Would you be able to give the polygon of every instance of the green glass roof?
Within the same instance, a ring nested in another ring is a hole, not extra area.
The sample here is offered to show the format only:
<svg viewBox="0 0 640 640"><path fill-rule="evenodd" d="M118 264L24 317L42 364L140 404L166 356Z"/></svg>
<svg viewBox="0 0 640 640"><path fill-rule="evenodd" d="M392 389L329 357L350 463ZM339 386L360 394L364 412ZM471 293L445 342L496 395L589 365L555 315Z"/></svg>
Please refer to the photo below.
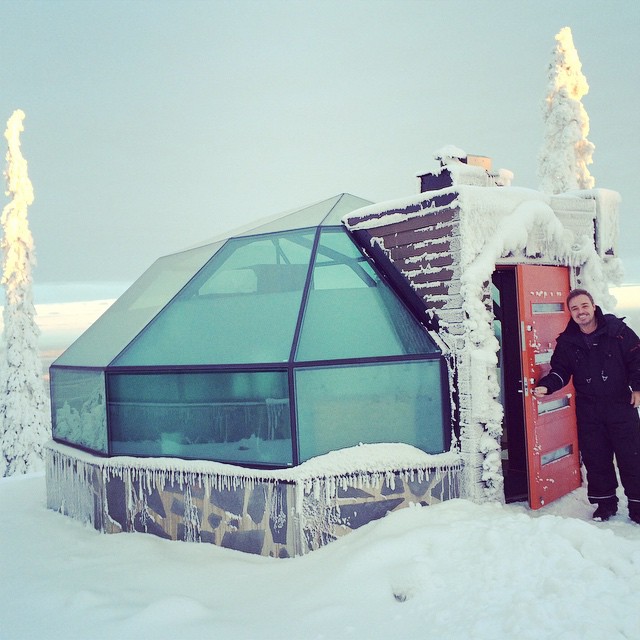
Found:
<svg viewBox="0 0 640 640"><path fill-rule="evenodd" d="M344 230L332 230L321 231L314 263L295 360L299 362L422 354L436 351L427 334L384 281L377 274Z"/></svg>
<svg viewBox="0 0 640 640"><path fill-rule="evenodd" d="M225 242L219 242L214 244L160 258L100 317L55 361L54 365L65 365L103 368L109 365L112 361L127 345L186 284Z"/></svg>
<svg viewBox="0 0 640 640"><path fill-rule="evenodd" d="M233 365L271 364L427 354L439 352L426 332L371 265L339 222L344 215L371 203L346 193L239 231L235 236L161 258L53 364L58 365L103 368L110 367Z"/></svg>
<svg viewBox="0 0 640 640"><path fill-rule="evenodd" d="M114 362L115 366L238 364L288 361L308 270L314 237L313 231L291 231L265 236L231 239L224 247Z"/></svg>
<svg viewBox="0 0 640 640"><path fill-rule="evenodd" d="M114 362L113 366L160 366L181 365L286 363L294 352L296 362L423 354L437 351L425 331L377 274L343 229L321 227L311 270L312 254L316 230L291 231L230 240L151 323L146 327ZM295 334L302 308L305 312L299 341ZM303 299L308 277L307 300Z"/></svg>
<svg viewBox="0 0 640 640"><path fill-rule="evenodd" d="M372 204L372 202L350 194L344 193L322 201L291 211L279 214L268 218L262 219L227 234L228 238L312 227L331 225L341 225L341 220L343 216L355 210ZM222 237L215 237L209 241L219 241Z"/></svg>

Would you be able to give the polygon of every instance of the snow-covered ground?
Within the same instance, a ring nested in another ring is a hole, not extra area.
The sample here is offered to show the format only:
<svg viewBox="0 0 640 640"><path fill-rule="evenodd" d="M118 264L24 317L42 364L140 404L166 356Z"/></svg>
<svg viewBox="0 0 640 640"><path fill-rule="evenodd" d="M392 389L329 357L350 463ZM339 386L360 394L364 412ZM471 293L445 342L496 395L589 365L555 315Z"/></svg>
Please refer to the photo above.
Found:
<svg viewBox="0 0 640 640"><path fill-rule="evenodd" d="M307 556L284 560L253 556L205 544L174 542L143 534L103 535L77 522L45 508L45 477L37 474L0 479L0 637L4 640L39 639L185 639L189 638L278 639L493 639L640 639L640 526L629 522L623 498L621 512L608 523L592 523L583 488L535 513L521 504L504 506L455 500L435 506L404 509L372 523Z"/></svg>

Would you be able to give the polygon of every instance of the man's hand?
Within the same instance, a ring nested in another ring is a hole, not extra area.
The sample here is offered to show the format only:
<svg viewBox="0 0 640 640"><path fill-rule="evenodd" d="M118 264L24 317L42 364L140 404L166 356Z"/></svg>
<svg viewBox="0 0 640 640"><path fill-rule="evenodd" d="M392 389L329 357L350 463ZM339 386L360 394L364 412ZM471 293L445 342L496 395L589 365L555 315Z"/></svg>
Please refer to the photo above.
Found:
<svg viewBox="0 0 640 640"><path fill-rule="evenodd" d="M631 404L636 408L640 407L640 391L632 391L630 403Z"/></svg>
<svg viewBox="0 0 640 640"><path fill-rule="evenodd" d="M538 386L533 389L533 395L536 397L541 397L547 395L548 391L547 387L543 386ZM638 393L638 398L640 404L640 392L635 392L633 393Z"/></svg>

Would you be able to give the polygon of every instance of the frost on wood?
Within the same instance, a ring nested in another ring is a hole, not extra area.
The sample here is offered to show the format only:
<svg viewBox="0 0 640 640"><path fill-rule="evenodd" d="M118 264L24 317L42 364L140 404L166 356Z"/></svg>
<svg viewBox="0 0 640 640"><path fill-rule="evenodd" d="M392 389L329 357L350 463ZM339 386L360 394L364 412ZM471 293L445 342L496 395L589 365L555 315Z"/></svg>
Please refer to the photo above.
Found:
<svg viewBox="0 0 640 640"><path fill-rule="evenodd" d="M24 112L16 110L8 121L5 136L8 143L6 178L8 187L6 192L12 199L3 209L1 220L3 235L1 243L3 258L2 283L5 289L3 351L0 372L0 477L37 470L42 467L44 453L43 448L50 435L49 403L45 392L38 344L39 330L36 324L32 293L32 269L35 264L34 245L27 218L28 207L33 203L33 189L27 173L27 163L21 153L19 136L23 129Z"/></svg>
<svg viewBox="0 0 640 640"><path fill-rule="evenodd" d="M348 215L343 221L354 232L366 230L372 246L379 248L393 263L397 242L391 226L404 223L416 233L416 240L407 240L397 264L410 285L424 301L429 313L435 308L439 335L449 348L450 382L460 427L460 439L454 442L464 460L462 495L478 501L504 499L500 452L503 410L499 400L497 361L498 342L495 336L489 284L497 264L554 264L572 267L576 285L589 288L599 306L611 310L616 302L608 293L608 284L619 282L620 266L616 255L618 194L604 190L579 190L559 195L551 195L524 188L489 186L470 184L470 177L452 174L454 185L400 200L368 206ZM460 150L446 149L439 154L448 168L459 161ZM440 277L440 267L431 264L441 258L449 261L447 280Z"/></svg>
<svg viewBox="0 0 640 640"><path fill-rule="evenodd" d="M553 60L550 66L547 94L543 104L544 134L544 143L539 155L538 173L540 180L540 190L549 193L560 193L577 189L590 189L596 184L587 167L592 161L594 146L587 138L589 131L589 119L581 101L582 97L587 94L589 89L573 40L570 28L565 27L557 34Z"/></svg>
<svg viewBox="0 0 640 640"><path fill-rule="evenodd" d="M500 437L502 429L502 407L498 400L499 389L496 373L498 343L493 330L493 314L485 302L485 283L490 281L496 264L506 256L514 257L523 262L531 257L540 256L556 264L579 267L581 284L591 291L598 302L607 308L611 302L605 264L598 255L590 235L578 236L564 225L543 194L526 190L481 190L467 188L461 189L460 205L467 214L462 217L461 235L464 239L461 254L461 292L470 364L473 421L484 426L482 430L468 432L475 441L468 447L483 454L481 478L485 486L485 497L499 500L502 490L502 480L500 450Z"/></svg>

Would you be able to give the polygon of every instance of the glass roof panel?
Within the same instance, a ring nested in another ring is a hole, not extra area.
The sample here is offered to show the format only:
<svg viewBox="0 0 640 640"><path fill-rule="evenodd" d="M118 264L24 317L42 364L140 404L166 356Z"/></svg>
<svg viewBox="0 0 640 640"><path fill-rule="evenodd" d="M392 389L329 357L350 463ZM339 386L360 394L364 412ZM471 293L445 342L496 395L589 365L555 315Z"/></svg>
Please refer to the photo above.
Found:
<svg viewBox="0 0 640 640"><path fill-rule="evenodd" d="M298 362L306 361L439 353L424 327L415 319L390 288L377 274L347 234L342 229L322 230L318 248L296 356Z"/></svg>
<svg viewBox="0 0 640 640"><path fill-rule="evenodd" d="M346 193L341 195L339 200L331 210L323 221L321 226L336 225L341 225L342 218L346 215L357 209L373 204L373 203L367 200Z"/></svg>
<svg viewBox="0 0 640 640"><path fill-rule="evenodd" d="M92 325L55 361L54 365L98 367L106 367L127 345L204 265L225 242L214 244L160 258Z"/></svg>
<svg viewBox="0 0 640 640"><path fill-rule="evenodd" d="M304 287L309 267L314 232L292 232L229 240L216 256L144 330L114 362L114 366L198 365L215 364L277 363L287 361L290 353Z"/></svg>
<svg viewBox="0 0 640 640"><path fill-rule="evenodd" d="M297 209L257 220L212 239L208 242L218 241L224 239L315 227L322 225L340 225L343 216L358 208L372 204L370 201L349 194L343 193L322 201Z"/></svg>
<svg viewBox="0 0 640 640"><path fill-rule="evenodd" d="M326 217L340 200L341 196L333 196L335 197L296 210L288 213L280 214L275 218L265 223L257 221L258 225L245 231L239 235L243 236L277 232L285 230L300 229L311 227L317 227Z"/></svg>

